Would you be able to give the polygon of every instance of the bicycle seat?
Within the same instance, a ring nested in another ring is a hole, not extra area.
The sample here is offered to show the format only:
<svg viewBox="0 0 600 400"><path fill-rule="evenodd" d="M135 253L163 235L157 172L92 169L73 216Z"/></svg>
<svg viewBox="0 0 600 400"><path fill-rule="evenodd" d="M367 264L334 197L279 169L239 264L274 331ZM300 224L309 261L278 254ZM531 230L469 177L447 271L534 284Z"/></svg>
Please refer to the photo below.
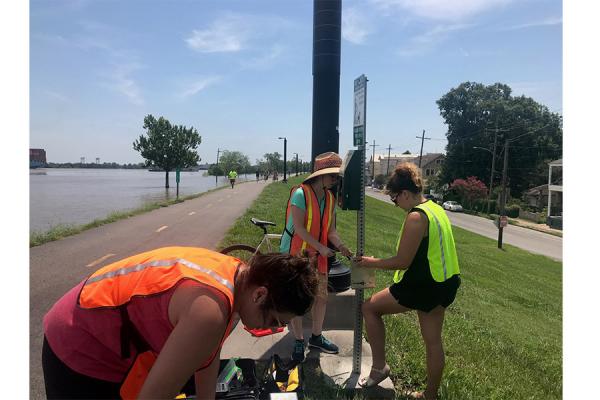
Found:
<svg viewBox="0 0 600 400"><path fill-rule="evenodd" d="M276 226L276 224L272 222L268 221L259 220L255 218L251 218L251 222L256 225L264 229L266 225L267 226L269 225L273 226Z"/></svg>

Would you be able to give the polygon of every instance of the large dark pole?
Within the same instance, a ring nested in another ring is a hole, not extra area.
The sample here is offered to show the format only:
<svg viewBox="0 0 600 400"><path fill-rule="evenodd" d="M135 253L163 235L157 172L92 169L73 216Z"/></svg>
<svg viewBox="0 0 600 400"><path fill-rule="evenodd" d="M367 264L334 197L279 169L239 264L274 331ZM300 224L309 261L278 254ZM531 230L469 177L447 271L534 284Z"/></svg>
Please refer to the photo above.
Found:
<svg viewBox="0 0 600 400"><path fill-rule="evenodd" d="M313 90L312 125L311 171L316 156L327 151L339 152L339 108L340 74L341 24L341 0L314 0L313 21Z"/></svg>
<svg viewBox="0 0 600 400"><path fill-rule="evenodd" d="M502 190L500 207L500 219L502 219L502 216L505 216L506 192L506 184L508 163L508 159L509 141L507 140L505 141L504 156L504 160L502 180ZM503 227L501 226L501 222L499 219L498 224L499 229L498 236L498 248L502 249L503 231Z"/></svg>
<svg viewBox="0 0 600 400"><path fill-rule="evenodd" d="M296 176L298 176L298 153L294 153L295 155L295 166Z"/></svg>
<svg viewBox="0 0 600 400"><path fill-rule="evenodd" d="M391 143L388 147L388 160L387 165L386 176L389 176L390 157L391 149L392 149L391 147Z"/></svg>

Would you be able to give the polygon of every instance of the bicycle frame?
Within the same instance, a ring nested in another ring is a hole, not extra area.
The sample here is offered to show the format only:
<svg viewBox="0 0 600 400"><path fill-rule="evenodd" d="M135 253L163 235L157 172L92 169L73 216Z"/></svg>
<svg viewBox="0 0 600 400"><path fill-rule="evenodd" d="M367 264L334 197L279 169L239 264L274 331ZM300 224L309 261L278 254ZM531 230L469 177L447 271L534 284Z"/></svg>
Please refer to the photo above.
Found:
<svg viewBox="0 0 600 400"><path fill-rule="evenodd" d="M256 248L258 252L264 253L268 253L275 252L279 250L278 246L274 247L271 242L271 240L281 240L282 236L282 234L273 234L267 233L265 234L264 234L263 238Z"/></svg>

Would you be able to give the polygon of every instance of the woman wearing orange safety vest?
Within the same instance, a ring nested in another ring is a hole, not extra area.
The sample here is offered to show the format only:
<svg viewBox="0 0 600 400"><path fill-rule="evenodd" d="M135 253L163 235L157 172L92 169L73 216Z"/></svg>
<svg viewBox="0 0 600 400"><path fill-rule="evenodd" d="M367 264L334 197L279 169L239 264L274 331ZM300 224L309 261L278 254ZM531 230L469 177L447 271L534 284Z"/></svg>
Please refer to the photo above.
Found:
<svg viewBox="0 0 600 400"><path fill-rule="evenodd" d="M282 326L295 316L304 314L311 306L317 290L317 277L307 258L278 254L256 255L247 265L235 258L205 249L192 247L166 247L132 256L103 267L65 294L44 317L44 339L42 359L47 398L52 399L76 398L81 399L150 399L173 399L194 374L197 398L214 398L220 351L224 341L240 319L249 328L270 328Z"/></svg>
<svg viewBox="0 0 600 400"><path fill-rule="evenodd" d="M309 346L317 348L325 352L334 354L338 352L338 347L322 335L322 328L326 310L327 298L327 285L328 279L327 258L333 255L334 251L328 247L328 242L332 244L344 255L349 257L353 254L342 242L335 229L335 197L330 189L336 185L342 160L335 152L328 152L316 156L314 164L314 172L298 187L292 189L288 202L286 214L286 226L281 240L280 251L284 253L298 254L305 250L318 256L317 261L319 288L312 311L312 335L309 341ZM305 345L302 326L302 317L292 318L290 326L296 340L292 353L292 360L302 362L305 357Z"/></svg>

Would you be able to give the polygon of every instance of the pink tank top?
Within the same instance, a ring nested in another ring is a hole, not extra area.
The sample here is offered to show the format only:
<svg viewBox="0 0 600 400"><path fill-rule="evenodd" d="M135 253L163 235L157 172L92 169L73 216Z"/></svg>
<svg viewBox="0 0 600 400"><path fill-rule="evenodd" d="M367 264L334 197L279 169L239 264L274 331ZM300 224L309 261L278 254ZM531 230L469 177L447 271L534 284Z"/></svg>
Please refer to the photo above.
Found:
<svg viewBox="0 0 600 400"><path fill-rule="evenodd" d="M127 359L121 358L121 343L120 339L121 317L118 309L101 309L87 310L77 306L78 296L85 281L82 282L65 294L50 310L44 317L44 332L50 346L59 359L76 372L98 379L114 382L121 382L127 374L137 353L132 349L131 357ZM141 297L134 297L130 302L127 309L131 321L146 342L157 355L174 327L169 320L168 311L169 302L178 284L172 288L156 295Z"/></svg>

